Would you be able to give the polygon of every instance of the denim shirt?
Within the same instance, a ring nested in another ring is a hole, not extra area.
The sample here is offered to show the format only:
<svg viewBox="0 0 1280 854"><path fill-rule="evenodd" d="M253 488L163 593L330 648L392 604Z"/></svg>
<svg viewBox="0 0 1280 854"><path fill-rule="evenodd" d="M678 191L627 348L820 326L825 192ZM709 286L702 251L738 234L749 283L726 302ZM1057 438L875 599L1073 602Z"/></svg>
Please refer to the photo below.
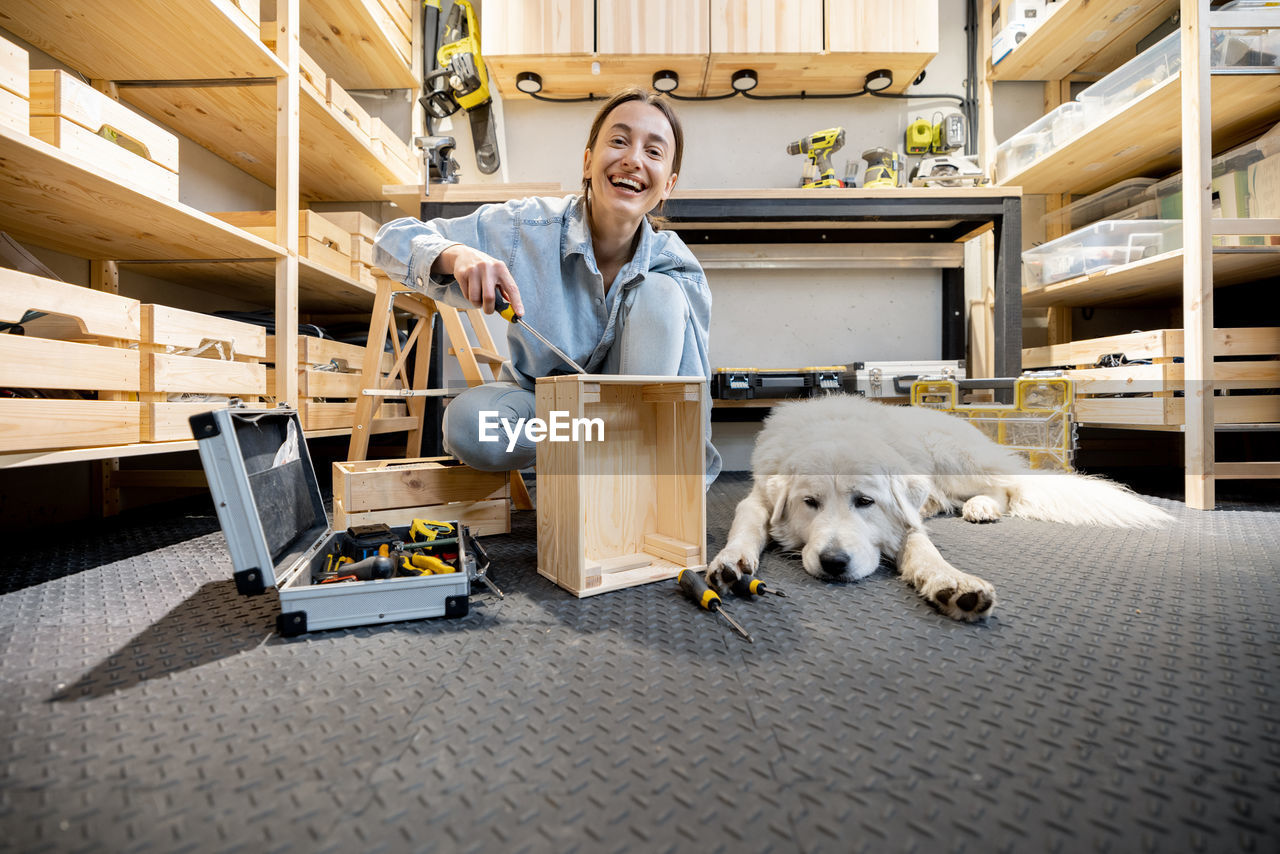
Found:
<svg viewBox="0 0 1280 854"><path fill-rule="evenodd" d="M620 311L630 290L642 286L647 276L664 275L678 283L687 303L689 322L678 373L710 380L708 342L711 296L703 269L681 239L671 231L656 231L644 220L634 257L620 271L608 292L595 259L582 196L572 195L559 198L537 197L483 206L465 217L424 221L405 217L382 226L375 239L374 261L389 277L424 292L433 299L461 309L474 308L452 276L431 275L431 267L443 250L461 243L505 262L521 294L525 320L591 373L599 373L617 338ZM537 377L564 373L571 369L540 342L509 324L506 334L511 361L504 365L500 378L532 391ZM708 485L719 472L722 460L710 442L710 408L708 404L705 430Z"/></svg>

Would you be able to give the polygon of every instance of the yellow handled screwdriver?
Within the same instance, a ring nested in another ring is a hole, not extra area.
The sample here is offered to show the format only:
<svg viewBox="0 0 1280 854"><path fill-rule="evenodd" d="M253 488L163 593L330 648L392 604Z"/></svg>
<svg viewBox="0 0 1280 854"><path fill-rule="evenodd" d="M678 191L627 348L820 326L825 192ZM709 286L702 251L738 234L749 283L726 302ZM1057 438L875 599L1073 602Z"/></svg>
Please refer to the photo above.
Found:
<svg viewBox="0 0 1280 854"><path fill-rule="evenodd" d="M555 354L579 373L584 374L588 373L581 366L516 314L512 306L499 291L495 290L495 312L513 324L518 324L533 335L551 350Z"/></svg>
<svg viewBox="0 0 1280 854"><path fill-rule="evenodd" d="M682 569L677 576L678 585L684 594L704 609L720 615L738 632L749 642L754 643L753 637L724 610L722 601L718 595L698 572L692 569Z"/></svg>

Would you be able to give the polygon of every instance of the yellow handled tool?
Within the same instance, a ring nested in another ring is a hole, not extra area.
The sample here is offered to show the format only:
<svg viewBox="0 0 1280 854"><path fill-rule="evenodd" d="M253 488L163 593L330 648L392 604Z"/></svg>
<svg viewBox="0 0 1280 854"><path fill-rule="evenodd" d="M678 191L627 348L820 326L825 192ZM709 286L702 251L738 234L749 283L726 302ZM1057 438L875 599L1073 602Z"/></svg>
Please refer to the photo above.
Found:
<svg viewBox="0 0 1280 854"><path fill-rule="evenodd" d="M683 593L702 608L716 613L723 618L748 641L753 643L753 637L724 610L722 600L697 571L692 569L682 569L677 576L678 585Z"/></svg>
<svg viewBox="0 0 1280 854"><path fill-rule="evenodd" d="M495 311L501 316L513 324L518 324L533 335L546 346L556 355L582 375L587 373L581 366L516 314L514 309L500 292L495 291Z"/></svg>

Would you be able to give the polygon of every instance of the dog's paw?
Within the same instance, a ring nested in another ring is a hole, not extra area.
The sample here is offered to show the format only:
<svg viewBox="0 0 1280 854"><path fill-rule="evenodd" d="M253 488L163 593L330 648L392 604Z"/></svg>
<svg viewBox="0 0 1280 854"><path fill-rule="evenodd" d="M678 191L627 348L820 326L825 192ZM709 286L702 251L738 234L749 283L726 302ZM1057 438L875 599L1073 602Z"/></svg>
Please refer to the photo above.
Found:
<svg viewBox="0 0 1280 854"><path fill-rule="evenodd" d="M962 510L962 517L967 521L974 523L986 523L999 521L1002 514L1002 509L996 500L986 495L977 495L967 500L964 504Z"/></svg>
<svg viewBox="0 0 1280 854"><path fill-rule="evenodd" d="M731 585L745 575L755 574L758 564L758 556L753 556L737 549L726 547L711 561L705 574L707 582L720 593L727 591Z"/></svg>
<svg viewBox="0 0 1280 854"><path fill-rule="evenodd" d="M953 619L972 622L984 619L994 611L997 603L996 593L993 586L984 580L975 576L959 573L940 577L920 591L922 596L945 615Z"/></svg>

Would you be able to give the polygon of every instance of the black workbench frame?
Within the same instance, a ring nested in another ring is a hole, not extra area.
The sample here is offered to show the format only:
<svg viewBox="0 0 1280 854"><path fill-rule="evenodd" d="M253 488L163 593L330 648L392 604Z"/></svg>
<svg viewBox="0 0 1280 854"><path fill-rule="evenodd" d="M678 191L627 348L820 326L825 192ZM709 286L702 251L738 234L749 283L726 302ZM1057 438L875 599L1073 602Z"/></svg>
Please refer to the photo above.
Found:
<svg viewBox="0 0 1280 854"><path fill-rule="evenodd" d="M985 188L981 190L912 189L881 193L869 191L698 191L674 195L660 212L689 246L744 243L960 243L990 228L994 235L994 336L993 371L997 377L1016 377L1021 371L1022 327L1021 294L1021 194L1019 188ZM942 359L957 359L966 357L962 268L943 268ZM428 197L421 202L422 219L465 216L486 202L434 200Z"/></svg>

